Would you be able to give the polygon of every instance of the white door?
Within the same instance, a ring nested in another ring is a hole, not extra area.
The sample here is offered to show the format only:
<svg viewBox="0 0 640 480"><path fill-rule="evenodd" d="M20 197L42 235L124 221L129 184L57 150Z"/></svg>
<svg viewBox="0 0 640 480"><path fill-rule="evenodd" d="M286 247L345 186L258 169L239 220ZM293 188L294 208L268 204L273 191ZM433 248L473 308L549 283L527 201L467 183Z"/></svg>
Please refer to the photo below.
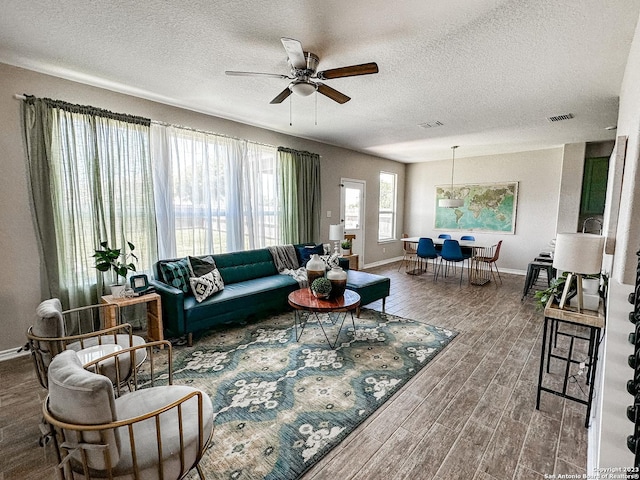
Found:
<svg viewBox="0 0 640 480"><path fill-rule="evenodd" d="M341 181L341 220L344 224L345 230L345 234L354 234L356 236L352 245L352 252L359 255L359 264L361 268L364 264L364 237L365 191L365 182L361 180L347 179L343 178Z"/></svg>

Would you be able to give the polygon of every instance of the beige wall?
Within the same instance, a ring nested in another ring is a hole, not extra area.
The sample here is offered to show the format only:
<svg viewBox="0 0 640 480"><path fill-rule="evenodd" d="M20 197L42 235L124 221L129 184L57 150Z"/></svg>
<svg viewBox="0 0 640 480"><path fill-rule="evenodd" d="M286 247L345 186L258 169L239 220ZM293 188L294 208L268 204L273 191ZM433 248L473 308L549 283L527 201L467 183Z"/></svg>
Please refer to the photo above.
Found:
<svg viewBox="0 0 640 480"><path fill-rule="evenodd" d="M480 157L456 158L455 183L490 183L515 181L519 182L516 227L515 235L473 232L476 239L494 244L503 239L499 268L506 270L526 271L528 263L540 252L548 249L549 241L555 237L563 155L563 148L551 149ZM405 229L410 236L437 236L441 231L434 231L435 200L435 185L450 183L451 161L410 164L407 170ZM457 231L452 232L454 239L467 232ZM462 153L463 145L457 152Z"/></svg>
<svg viewBox="0 0 640 480"><path fill-rule="evenodd" d="M31 325L36 306L42 300L39 251L34 231L30 209L20 115L20 103L13 95L23 93L63 100L73 103L91 105L113 111L143 116L154 120L177 124L260 142L318 153L322 158L322 220L321 229L323 236L319 241L328 242L329 224L335 221L336 214L330 219L326 217L326 211L338 212L340 205L340 178L345 177L365 180L367 184L366 223L369 233L365 242L365 252L368 264L401 255L401 245L387 246L384 255L377 242L378 173L382 170L398 174L399 198L404 198L405 165L400 163L320 143L294 137L105 90L84 85L10 66L0 64L0 195L0 250L3 254L3 276L5 280L0 287L0 324L2 331L0 338L0 353L26 343L25 330ZM399 226L403 221L403 206L401 201L398 213Z"/></svg>

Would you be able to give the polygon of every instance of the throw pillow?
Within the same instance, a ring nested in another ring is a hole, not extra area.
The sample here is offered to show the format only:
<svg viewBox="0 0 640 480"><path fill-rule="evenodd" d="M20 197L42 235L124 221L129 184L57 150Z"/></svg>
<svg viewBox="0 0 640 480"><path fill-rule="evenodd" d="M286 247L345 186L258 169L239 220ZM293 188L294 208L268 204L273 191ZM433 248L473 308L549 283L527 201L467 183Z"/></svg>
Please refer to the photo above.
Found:
<svg viewBox="0 0 640 480"><path fill-rule="evenodd" d="M224 289L224 282L217 268L200 277L193 277L189 279L193 293L197 302L201 302L212 295L212 294L220 291Z"/></svg>
<svg viewBox="0 0 640 480"><path fill-rule="evenodd" d="M188 258L190 264L192 277L201 277L217 268L213 257L209 255L201 258L190 256Z"/></svg>
<svg viewBox="0 0 640 480"><path fill-rule="evenodd" d="M191 275L188 258L184 258L176 261L161 262L160 266L164 279L165 283L181 290L185 293L189 293L189 278Z"/></svg>
<svg viewBox="0 0 640 480"><path fill-rule="evenodd" d="M325 265L325 270L329 270L334 267L338 267L340 266L339 257L340 259L339 254L335 254L327 255L323 255L319 257L323 262Z"/></svg>
<svg viewBox="0 0 640 480"><path fill-rule="evenodd" d="M317 244L319 245L296 246L296 250L298 255L301 267L305 267L307 263L313 254L324 255L324 248L323 244Z"/></svg>

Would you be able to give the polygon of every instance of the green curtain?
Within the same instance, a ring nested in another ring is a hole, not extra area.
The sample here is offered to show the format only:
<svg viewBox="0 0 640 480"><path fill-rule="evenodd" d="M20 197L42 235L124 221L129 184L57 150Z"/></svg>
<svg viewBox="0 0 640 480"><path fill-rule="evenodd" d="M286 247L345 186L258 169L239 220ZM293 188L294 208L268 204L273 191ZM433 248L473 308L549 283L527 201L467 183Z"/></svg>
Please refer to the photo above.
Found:
<svg viewBox="0 0 640 480"><path fill-rule="evenodd" d="M102 275L94 267L93 253L102 241L107 241L110 247L127 249L127 240L135 245L138 271L148 271L157 257L155 217L149 146L150 120L49 99L42 99L29 96L23 102L23 118L32 206L42 262L43 296L60 298L65 309L95 303L102 292ZM104 280L110 283L111 278L107 276Z"/></svg>
<svg viewBox="0 0 640 480"><path fill-rule="evenodd" d="M278 147L277 173L279 188L280 226L282 243L286 244L295 243L316 242L320 240L321 191L320 176L320 155Z"/></svg>

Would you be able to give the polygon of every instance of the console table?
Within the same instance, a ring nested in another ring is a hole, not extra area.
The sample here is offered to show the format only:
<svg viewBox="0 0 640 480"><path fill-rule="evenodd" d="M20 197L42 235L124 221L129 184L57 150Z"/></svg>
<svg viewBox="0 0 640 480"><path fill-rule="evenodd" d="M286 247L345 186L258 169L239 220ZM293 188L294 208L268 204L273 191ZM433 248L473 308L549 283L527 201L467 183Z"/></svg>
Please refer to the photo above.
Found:
<svg viewBox="0 0 640 480"><path fill-rule="evenodd" d="M536 404L536 410L540 407L541 392L547 392L583 404L587 406L585 427L589 426L590 415L594 390L594 384L601 334L605 324L605 319L602 302L598 311L585 310L581 313L566 308L561 310L551 297L544 311L544 323ZM588 361L583 363L587 369L587 383L589 390L586 400L572 396L567 393L571 364L578 364L582 363L572 357L576 340L588 340ZM551 357L565 361L562 390L555 390L543 384L545 372L549 374ZM569 350L566 357L555 353L555 341L558 335L569 336ZM560 324L576 325L588 328L589 336L585 337L573 333L559 332Z"/></svg>

